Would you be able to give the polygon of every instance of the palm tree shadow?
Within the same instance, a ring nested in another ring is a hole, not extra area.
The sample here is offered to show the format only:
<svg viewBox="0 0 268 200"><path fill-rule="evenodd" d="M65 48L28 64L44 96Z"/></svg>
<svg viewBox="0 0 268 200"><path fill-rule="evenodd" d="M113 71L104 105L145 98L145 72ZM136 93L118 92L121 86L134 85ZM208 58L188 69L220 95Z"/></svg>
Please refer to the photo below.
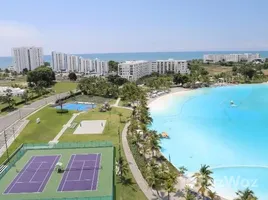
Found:
<svg viewBox="0 0 268 200"><path fill-rule="evenodd" d="M132 180L131 178L122 177L122 183L119 179L117 182L118 183L120 183L124 186L129 187L134 191L136 192L137 191L135 187L133 186L136 185Z"/></svg>
<svg viewBox="0 0 268 200"><path fill-rule="evenodd" d="M179 197L177 198L181 197L184 197L184 192L183 191L179 189L174 195L174 197Z"/></svg>
<svg viewBox="0 0 268 200"><path fill-rule="evenodd" d="M154 193L154 196L152 200L168 200L168 197L165 192L160 192L157 194Z"/></svg>

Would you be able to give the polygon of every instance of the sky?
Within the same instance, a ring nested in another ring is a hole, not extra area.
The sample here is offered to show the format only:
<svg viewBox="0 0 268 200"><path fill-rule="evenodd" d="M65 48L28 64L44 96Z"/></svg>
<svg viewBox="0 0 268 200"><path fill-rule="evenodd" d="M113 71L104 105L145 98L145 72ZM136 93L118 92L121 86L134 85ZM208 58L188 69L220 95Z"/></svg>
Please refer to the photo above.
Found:
<svg viewBox="0 0 268 200"><path fill-rule="evenodd" d="M50 54L53 50L71 54L94 53L137 52L193 51L230 50L268 50L268 14L267 10L268 0L144 0L0 0L0 56L10 56L12 47L27 46L42 46L45 54Z"/></svg>

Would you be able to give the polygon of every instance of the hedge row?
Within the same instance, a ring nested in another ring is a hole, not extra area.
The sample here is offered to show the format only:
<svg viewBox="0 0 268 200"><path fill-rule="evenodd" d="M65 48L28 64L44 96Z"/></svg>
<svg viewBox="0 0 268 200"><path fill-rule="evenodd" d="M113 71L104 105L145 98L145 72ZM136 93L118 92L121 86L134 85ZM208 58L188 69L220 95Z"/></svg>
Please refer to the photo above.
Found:
<svg viewBox="0 0 268 200"><path fill-rule="evenodd" d="M67 110L69 109L57 109L56 112L61 114L70 112Z"/></svg>

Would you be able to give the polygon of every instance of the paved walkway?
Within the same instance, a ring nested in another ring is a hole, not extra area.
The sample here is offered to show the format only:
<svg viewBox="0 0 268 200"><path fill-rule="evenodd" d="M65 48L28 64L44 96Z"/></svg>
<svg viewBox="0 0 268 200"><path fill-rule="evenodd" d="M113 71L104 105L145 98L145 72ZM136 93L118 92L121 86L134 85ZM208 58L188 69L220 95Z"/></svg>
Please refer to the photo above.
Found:
<svg viewBox="0 0 268 200"><path fill-rule="evenodd" d="M127 134L128 126L130 125L129 121L125 126L122 132L122 143L124 152L131 171L136 181L140 188L148 199L156 199L156 196L147 183L143 177L135 161L131 151L128 144L127 138Z"/></svg>
<svg viewBox="0 0 268 200"><path fill-rule="evenodd" d="M120 96L116 101L114 105L111 106L118 106L119 103L121 99Z"/></svg>
<svg viewBox="0 0 268 200"><path fill-rule="evenodd" d="M81 114L79 113L74 113L70 120L66 123L68 124L63 125L63 128L61 130L51 142L56 143L57 143L60 137L61 137L68 127L70 127L71 124L75 118L79 115Z"/></svg>

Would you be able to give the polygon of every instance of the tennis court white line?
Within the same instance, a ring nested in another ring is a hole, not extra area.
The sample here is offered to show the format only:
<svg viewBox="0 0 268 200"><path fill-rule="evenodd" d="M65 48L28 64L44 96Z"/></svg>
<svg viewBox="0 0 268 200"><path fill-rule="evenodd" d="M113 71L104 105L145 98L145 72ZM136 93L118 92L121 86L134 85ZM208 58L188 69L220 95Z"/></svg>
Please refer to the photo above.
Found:
<svg viewBox="0 0 268 200"><path fill-rule="evenodd" d="M41 163L36 170L32 176L30 180L30 181L27 182L31 182L34 177L42 165L42 163Z"/></svg>
<svg viewBox="0 0 268 200"><path fill-rule="evenodd" d="M100 153L98 153L99 157L99 168L101 168L102 164L102 162L101 164L102 154ZM96 190L98 190L99 174L99 171L98 173L96 185Z"/></svg>
<svg viewBox="0 0 268 200"><path fill-rule="evenodd" d="M65 182L75 182L88 181L88 182L93 180L91 179L86 179L84 180L68 180Z"/></svg>
<svg viewBox="0 0 268 200"><path fill-rule="evenodd" d="M66 180L68 180L69 172L71 171L68 171L65 179L63 184L61 192L62 191L63 191L64 188L66 183ZM70 168L72 167L73 163L75 160L75 158L77 154L74 154L73 160L71 161ZM72 154L72 156L73 156L73 155Z"/></svg>
<svg viewBox="0 0 268 200"><path fill-rule="evenodd" d="M56 156L54 159L54 160L51 166L47 172L47 173L41 184L38 189L37 192L39 192L39 191L42 187L47 177L50 173L50 170L54 169L56 164L55 162L57 161L59 156Z"/></svg>
<svg viewBox="0 0 268 200"><path fill-rule="evenodd" d="M96 163L95 161L95 163L93 175L93 177L91 185L91 189L92 191L94 179L96 170L95 170L97 161ZM99 159L98 158L98 153L97 156L96 161Z"/></svg>
<svg viewBox="0 0 268 200"><path fill-rule="evenodd" d="M17 179L14 184L13 183L14 180L10 183L12 184L13 184L12 186L8 191L8 192L5 193L10 193L10 192L16 184L18 180L19 180L26 170L30 164L31 164L35 157L33 158L34 157L30 158L33 159L29 161L31 162L28 162L24 168L22 173L19 174L18 178L16 176L15 180L17 178ZM10 186L9 184L8 188Z"/></svg>
<svg viewBox="0 0 268 200"><path fill-rule="evenodd" d="M42 181L32 181L30 182L15 182L19 184L32 183L42 183Z"/></svg>
<svg viewBox="0 0 268 200"><path fill-rule="evenodd" d="M81 178L84 168L83 170L85 163L86 162L83 162L82 169L80 172L79 179L80 181L81 179Z"/></svg>
<svg viewBox="0 0 268 200"><path fill-rule="evenodd" d="M75 160L75 162L79 162L92 161L93 162L97 160Z"/></svg>

